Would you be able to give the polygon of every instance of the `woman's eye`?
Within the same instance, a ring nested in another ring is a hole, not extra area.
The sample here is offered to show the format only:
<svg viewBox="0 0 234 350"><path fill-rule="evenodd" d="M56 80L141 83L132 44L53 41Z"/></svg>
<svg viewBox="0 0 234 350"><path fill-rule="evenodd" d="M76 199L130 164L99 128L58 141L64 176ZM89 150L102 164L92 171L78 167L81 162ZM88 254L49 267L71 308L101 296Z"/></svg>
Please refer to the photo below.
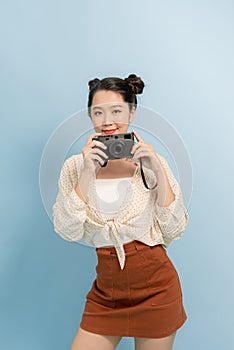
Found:
<svg viewBox="0 0 234 350"><path fill-rule="evenodd" d="M115 114L118 114L122 112L121 110L113 110L114 115Z"/></svg>
<svg viewBox="0 0 234 350"><path fill-rule="evenodd" d="M100 111L96 111L95 113L94 111L94 116L99 116L103 113Z"/></svg>

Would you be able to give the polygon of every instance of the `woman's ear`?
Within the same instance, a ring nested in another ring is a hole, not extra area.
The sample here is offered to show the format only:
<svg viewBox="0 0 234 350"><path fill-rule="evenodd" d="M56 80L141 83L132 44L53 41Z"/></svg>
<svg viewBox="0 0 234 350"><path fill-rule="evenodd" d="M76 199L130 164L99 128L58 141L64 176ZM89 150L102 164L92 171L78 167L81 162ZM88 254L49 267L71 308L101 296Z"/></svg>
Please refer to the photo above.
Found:
<svg viewBox="0 0 234 350"><path fill-rule="evenodd" d="M134 118L136 111L136 107L134 106L133 105L130 111L129 123L130 122L131 123Z"/></svg>

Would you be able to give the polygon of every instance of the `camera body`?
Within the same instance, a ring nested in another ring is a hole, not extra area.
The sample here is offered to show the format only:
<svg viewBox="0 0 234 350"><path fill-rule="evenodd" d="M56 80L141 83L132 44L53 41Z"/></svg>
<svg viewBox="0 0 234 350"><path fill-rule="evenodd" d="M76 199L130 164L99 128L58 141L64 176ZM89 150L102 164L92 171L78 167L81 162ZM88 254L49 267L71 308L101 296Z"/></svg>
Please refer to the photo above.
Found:
<svg viewBox="0 0 234 350"><path fill-rule="evenodd" d="M94 138L93 139L93 140L97 140L105 144L107 148L107 149L103 151L107 154L109 160L110 159L132 158L134 156L130 153L134 142L134 137L133 133L127 133L123 134L113 134L106 136L98 136Z"/></svg>

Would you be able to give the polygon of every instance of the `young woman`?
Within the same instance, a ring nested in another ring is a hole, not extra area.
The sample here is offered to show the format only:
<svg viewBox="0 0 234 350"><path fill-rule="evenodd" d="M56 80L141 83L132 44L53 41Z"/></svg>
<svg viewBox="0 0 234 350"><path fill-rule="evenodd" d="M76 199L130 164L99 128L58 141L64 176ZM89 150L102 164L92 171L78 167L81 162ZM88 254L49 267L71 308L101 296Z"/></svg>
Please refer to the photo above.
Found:
<svg viewBox="0 0 234 350"><path fill-rule="evenodd" d="M127 79L114 78L96 79L89 82L90 89L88 103L88 111L96 132L89 136L81 154L73 156L66 160L61 171L59 183L59 192L53 209L55 231L65 239L71 241L83 240L96 247L98 261L95 280L88 294L80 326L71 345L71 350L114 350L123 336L134 337L136 350L171 350L176 332L185 322L186 316L183 306L180 282L176 271L166 252L166 248L172 240L180 238L185 229L189 218L184 206L180 188L165 159L156 152L153 147L145 143L137 133L133 132L136 141L131 148L131 156L119 159L108 159L106 145L96 136L104 136L115 140L115 135L127 133L129 125L133 119L137 106L136 94L141 94L145 85L141 79L132 73ZM142 175L146 179L144 184Z"/></svg>

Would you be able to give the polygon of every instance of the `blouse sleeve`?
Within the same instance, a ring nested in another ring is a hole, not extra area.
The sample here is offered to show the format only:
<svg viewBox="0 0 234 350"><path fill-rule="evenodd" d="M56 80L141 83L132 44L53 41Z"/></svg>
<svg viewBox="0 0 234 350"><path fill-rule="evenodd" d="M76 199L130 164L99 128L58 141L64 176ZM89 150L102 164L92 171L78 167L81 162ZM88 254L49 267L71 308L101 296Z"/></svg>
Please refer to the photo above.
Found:
<svg viewBox="0 0 234 350"><path fill-rule="evenodd" d="M86 219L86 205L79 197L76 193L75 188L77 184L78 178L78 174L80 166L79 156L73 156L65 161L61 171L59 181L58 183L59 187L59 191L57 196L56 201L53 207L53 215L54 229L60 236L66 240L71 241L76 241L81 239L84 233L83 225Z"/></svg>
<svg viewBox="0 0 234 350"><path fill-rule="evenodd" d="M158 224L160 228L164 239L169 242L169 241L179 239L182 235L188 223L188 214L183 202L182 193L180 187L171 170L168 165L167 161L161 156L159 156L162 164L166 172L170 185L175 196L174 201L167 207L161 207L156 202L156 219Z"/></svg>

